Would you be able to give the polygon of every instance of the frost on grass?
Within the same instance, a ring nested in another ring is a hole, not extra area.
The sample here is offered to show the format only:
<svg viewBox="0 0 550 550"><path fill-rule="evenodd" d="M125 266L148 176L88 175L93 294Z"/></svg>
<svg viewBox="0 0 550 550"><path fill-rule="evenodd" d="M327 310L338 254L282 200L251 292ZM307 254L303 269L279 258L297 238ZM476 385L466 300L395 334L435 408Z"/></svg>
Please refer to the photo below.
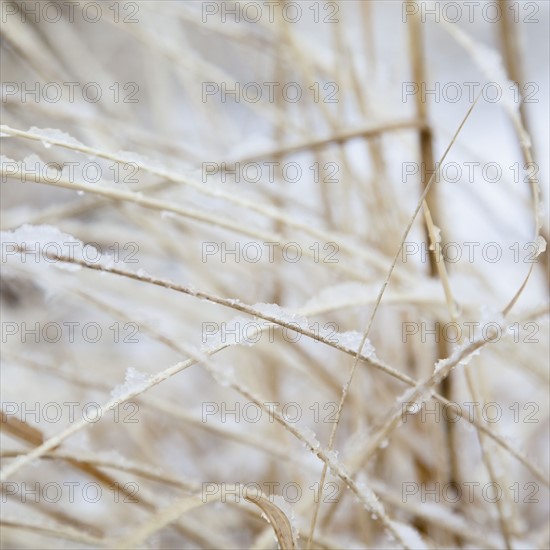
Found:
<svg viewBox="0 0 550 550"><path fill-rule="evenodd" d="M346 331L346 332L334 334L334 338L337 339L339 345L356 353L359 351L361 356L369 358L376 359L376 355L374 347L368 338L366 340L360 351L359 348L363 340L364 334L357 331Z"/></svg>
<svg viewBox="0 0 550 550"><path fill-rule="evenodd" d="M8 262L17 261L22 265L30 266L34 264L41 265L52 265L59 269L70 271L79 271L82 266L77 262L91 263L102 266L106 271L121 265L120 261L116 262L114 254L102 254L93 244L85 243L71 235L63 232L51 225L35 225L25 224L13 231L4 231L0 233L0 240L2 244L3 261ZM148 276L144 271L140 276Z"/></svg>
<svg viewBox="0 0 550 550"><path fill-rule="evenodd" d="M131 393L143 391L146 387L150 378L148 374L139 371L133 367L129 367L126 372L125 377L125 383L116 386L111 392L111 396L115 399L122 398Z"/></svg>
<svg viewBox="0 0 550 550"><path fill-rule="evenodd" d="M81 147L83 144L75 138L69 134L58 129L50 128L39 128L33 126L27 131L30 133L40 137L45 138L42 142L45 148L50 148L52 144L48 142L50 141L57 142L69 145Z"/></svg>
<svg viewBox="0 0 550 550"><path fill-rule="evenodd" d="M475 356L480 355L480 346L478 346L473 349L463 357L461 357L466 349L468 349L474 341L480 344L486 339L482 337L483 338L478 338L471 341L466 340L460 344L457 345L452 353L449 357L439 360L435 363L434 370L434 376L439 375L440 378L447 370L451 364L455 366L459 365L463 367L467 366ZM441 381L438 377L433 384L434 385Z"/></svg>
<svg viewBox="0 0 550 550"><path fill-rule="evenodd" d="M444 27L472 56L487 78L492 82L498 83L502 91L502 103L513 113L517 113L520 105L517 84L509 80L503 61L502 57L498 51L480 42L473 39L466 33L453 24L445 24Z"/></svg>
<svg viewBox="0 0 550 550"><path fill-rule="evenodd" d="M259 339L262 331L272 325L272 323L260 320L252 325L249 319L243 316L237 316L226 323L222 323L221 331L217 327L215 333L209 333L207 325L203 334L203 342L202 351L211 351L227 345L231 346L238 345L253 346Z"/></svg>
<svg viewBox="0 0 550 550"><path fill-rule="evenodd" d="M291 324L296 325L300 328L307 330L309 326L307 319L302 315L290 311L276 304L264 303L257 303L252 306L253 309L266 316L287 324Z"/></svg>
<svg viewBox="0 0 550 550"><path fill-rule="evenodd" d="M304 442L304 446L305 445L314 450L318 450L320 447L320 443L315 433L312 429L306 426L302 427L296 426L295 428L298 433Z"/></svg>
<svg viewBox="0 0 550 550"><path fill-rule="evenodd" d="M51 255L70 258L82 257L84 243L50 225L35 226L26 224L15 230L1 232L0 237L2 244L3 255L8 262L11 257L18 259L22 263L37 263L41 261L54 265L58 268L73 271L80 270L81 266L67 262L56 261Z"/></svg>
<svg viewBox="0 0 550 550"><path fill-rule="evenodd" d="M384 507L372 489L364 482L357 482L358 495L356 497L371 514L371 519L376 520L385 515Z"/></svg>
<svg viewBox="0 0 550 550"><path fill-rule="evenodd" d="M429 246L429 250L434 251L436 250L436 246L440 244L441 242L441 230L438 226L434 225L433 226L433 241L430 242Z"/></svg>
<svg viewBox="0 0 550 550"><path fill-rule="evenodd" d="M545 238L538 234L536 242L537 246L537 252L536 257L537 257L546 251L547 245Z"/></svg>
<svg viewBox="0 0 550 550"><path fill-rule="evenodd" d="M394 521L390 521L390 525L392 528L398 535L408 548L416 550L427 550L427 546L420 535L415 529L410 526L400 522Z"/></svg>

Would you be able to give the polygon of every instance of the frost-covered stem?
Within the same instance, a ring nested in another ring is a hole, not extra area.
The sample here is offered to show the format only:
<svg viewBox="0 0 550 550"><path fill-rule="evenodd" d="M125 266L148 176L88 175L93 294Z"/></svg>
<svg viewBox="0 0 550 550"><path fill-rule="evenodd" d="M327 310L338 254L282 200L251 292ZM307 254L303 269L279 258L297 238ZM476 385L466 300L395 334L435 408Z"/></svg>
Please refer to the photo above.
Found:
<svg viewBox="0 0 550 550"><path fill-rule="evenodd" d="M177 206L170 202L144 196L135 192L99 186L83 182L76 183L65 179L61 179L54 181L42 178L37 178L40 183L67 189L72 189L105 197L115 201L123 201L137 204L143 207L163 212L170 212L183 217L213 226L223 228L244 235L248 235L256 239L271 242L280 242L284 240L282 236L269 233L259 229L255 229L209 212ZM360 281L367 281L365 274L357 270L348 264L343 262L325 263L321 265L338 270ZM24 179L34 177L29 173L19 170L8 174L0 169L0 176L12 179ZM315 260L316 256L308 247L302 249L303 255ZM308 233L317 233L319 238L323 230L316 230L310 227ZM339 242L330 240L326 242ZM345 249L346 245L341 246Z"/></svg>
<svg viewBox="0 0 550 550"><path fill-rule="evenodd" d="M217 189L211 188L190 178L156 166L152 166L140 159L131 160L136 167L171 182L188 185L204 195L223 200L257 213L275 221L279 221L287 227L297 229L312 237L337 244L339 248L354 257L360 257L367 261L368 265L380 270L385 270L385 260L373 251L367 251L362 247L349 242L336 233L315 227L272 207ZM281 240L283 236L267 234L258 230L251 231L248 227L233 222L210 213L178 207L169 202L147 197L135 192L119 190L86 183L75 183L62 179L54 181L49 179L41 178L39 183L83 191L112 199L133 202L149 208L170 212L247 235L266 240ZM15 136L22 137L66 148L89 155L124 164L129 161L123 155L111 153L77 143L71 143L45 135L18 130L5 125L0 125L0 132ZM7 174L2 171L3 175L13 178L27 174L23 171ZM312 257L314 253L304 250L304 254ZM341 262L328 264L338 268ZM28 181L33 181L34 176L28 174ZM360 275L358 280L365 280L364 276Z"/></svg>
<svg viewBox="0 0 550 550"><path fill-rule="evenodd" d="M388 273L379 292L371 315L359 346L356 353L353 363L342 391L335 420L330 435L328 448L332 451L332 446L334 442L342 412L360 357L363 348L367 340L374 319L386 288L392 275L405 242L415 220L436 177L437 171L434 171L421 196L405 230L398 249L394 257ZM480 94L471 105L440 160L438 166L441 166L476 104L479 99ZM326 468L323 469L320 485L320 495L318 500L320 503L322 493L324 480L326 477Z"/></svg>
<svg viewBox="0 0 550 550"><path fill-rule="evenodd" d="M413 388L418 387L421 383L403 372L392 367L371 356L361 355L361 351L336 342L315 331L298 326L294 321L290 323L278 317L269 315L257 309L242 302L231 299L222 298L216 295L174 283L170 281L117 268L108 268L98 263L89 263L73 258L47 254L48 258L64 262L76 264L89 269L118 275L169 289L212 302L265 320L299 333L305 336L359 359ZM525 466L534 476L550 488L550 479L519 450L515 448L507 441L475 418L471 418L467 415L461 414L460 419L471 424L482 431ZM522 321L532 320L549 314L550 308L546 305L537 308L522 318ZM430 391L430 397L448 406L450 402L442 396ZM225 344L216 349L205 353L209 355L229 347ZM191 358L191 364L196 364Z"/></svg>
<svg viewBox="0 0 550 550"><path fill-rule="evenodd" d="M187 351L192 358L174 365L155 375L145 382L117 397L112 399L97 409L96 415L98 419L104 418L108 412L114 409L124 402L136 397L174 375L189 367L196 362L200 363L216 380L233 389L250 402L255 404L284 428L304 444L314 454L328 466L356 495L367 509L378 518L385 528L399 543L404 548L410 548L403 540L401 535L387 515L373 492L365 493L355 482L340 463L331 456L329 451L321 449L318 443L305 435L293 424L287 422L279 411L274 410L267 405L268 400L255 395L244 385L227 377L219 371L211 366L207 357L188 348ZM25 465L51 451L69 437L90 424L90 416L71 425L63 431L52 437L28 453L20 456L0 472L0 480L4 481Z"/></svg>
<svg viewBox="0 0 550 550"><path fill-rule="evenodd" d="M522 52L520 46L520 39L518 27L518 23L514 22L509 0L499 0L502 16L499 20L499 26L504 63L508 74L511 80L522 90L525 82L522 67ZM525 104L522 100L519 106L519 117L522 125L528 135L533 139L533 135L526 112ZM548 250L544 252L544 260L541 262L547 281L550 276L550 269L549 254ZM526 166L532 166L527 163L534 161L526 152L525 147L521 147L521 139L520 145L524 162ZM541 234L548 243L549 240L547 228L541 227ZM531 199L535 202L534 188L530 185ZM531 149L535 154L531 153L531 156L538 157L536 153L536 141L535 146L531 145ZM544 190L540 189L541 196Z"/></svg>
<svg viewBox="0 0 550 550"><path fill-rule="evenodd" d="M505 89L506 74L502 74L494 59L488 59L482 54L493 53L487 51L473 40L469 35L452 24L442 20L441 25L470 55L486 76L495 82L500 82ZM512 100L504 101L504 106L511 120L526 163L530 166L534 165L531 149L530 137L523 124L517 109L517 104ZM540 242L542 226L542 219L540 209L540 185L535 173L529 169L527 177L532 197L532 205L534 224L534 242ZM507 315L514 306L526 287L536 263L530 263L529 269L521 286L504 309L504 315Z"/></svg>

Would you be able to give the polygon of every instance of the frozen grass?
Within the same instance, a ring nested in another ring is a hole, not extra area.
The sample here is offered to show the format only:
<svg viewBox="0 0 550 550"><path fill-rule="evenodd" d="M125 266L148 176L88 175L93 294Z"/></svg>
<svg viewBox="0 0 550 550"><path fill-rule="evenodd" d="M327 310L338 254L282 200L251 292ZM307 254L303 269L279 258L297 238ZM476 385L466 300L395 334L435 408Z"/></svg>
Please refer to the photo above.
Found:
<svg viewBox="0 0 550 550"><path fill-rule="evenodd" d="M20 22L25 2L3 2L17 13L3 25L2 76L3 83L98 82L104 94L100 102L24 101L12 94L3 102L2 139L2 548L335 548L547 548L549 543L548 397L549 373L547 213L547 52L535 44L547 38L548 6L537 2L539 25L515 24L509 2L499 2L506 16L493 25L479 17L472 23L422 23L419 14L402 21L402 12L425 4L349 0L345 4L302 2L304 18L294 25L277 16L273 22L231 24L212 17L204 24L201 1L119 3L120 14L137 5L137 23L112 23L114 9L100 21ZM506 96L495 104L476 93L475 101L402 100L403 82L498 82ZM486 181L452 183L439 168L402 180L403 163L415 161L432 169L449 161L539 166L539 172L521 170L518 182L508 170L496 185ZM298 82L305 94L301 102L202 99L203 82L225 82L229 88L249 82ZM255 182L224 183L220 173L204 182L201 163L298 162L303 176L292 184L279 169ZM99 342L38 339L9 334L8 327L63 322L96 323L104 330ZM303 256L295 263L266 253L259 262L203 256L205 243L233 248L250 242L299 244ZM490 329L450 341L403 337L403 327L408 323L492 323ZM498 262L450 260L437 252L442 244L496 241L507 256ZM67 167L53 179L45 163L98 163L103 176L96 182ZM511 82L537 82L540 88L539 104L516 104ZM76 403L76 417L46 421L43 405ZM338 103L314 102L310 87L317 82L322 99L323 84L338 83ZM339 24L313 24L314 8L339 7ZM402 412L448 410L458 402L463 414L458 421ZM515 243L535 243L531 263L509 260ZM125 97L128 82L139 86L138 103L112 102L113 85ZM313 165L337 165L338 180L314 179ZM103 490L97 503L84 499L80 488L91 483ZM411 243L427 247L425 259L403 257ZM48 483L66 489L56 503L41 492ZM466 493L453 502L440 487L461 486ZM497 422L488 421L483 412L495 403L503 414ZM480 490L492 483L503 491L493 502ZM112 327L138 326L137 342L124 341L127 332ZM241 413L246 404L262 414L258 422ZM234 332L206 335L206 327L223 325ZM204 413L240 407L241 416ZM520 332L522 326L536 327L536 342ZM88 403L97 404L85 418L77 412ZM70 500L64 483L75 483L76 497ZM21 495L38 483L39 497ZM39 417L22 413L39 403ZM463 488L478 484L474 499ZM101 253L90 261L91 242ZM437 502L429 493L439 487Z"/></svg>

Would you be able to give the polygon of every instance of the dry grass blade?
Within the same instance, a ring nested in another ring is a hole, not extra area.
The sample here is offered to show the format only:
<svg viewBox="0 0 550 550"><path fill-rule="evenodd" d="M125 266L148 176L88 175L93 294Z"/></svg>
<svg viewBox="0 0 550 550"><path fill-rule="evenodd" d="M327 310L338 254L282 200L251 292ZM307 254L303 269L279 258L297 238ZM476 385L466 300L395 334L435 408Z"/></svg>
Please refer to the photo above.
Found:
<svg viewBox="0 0 550 550"><path fill-rule="evenodd" d="M289 519L281 509L263 495L249 495L246 491L243 498L259 507L265 515L265 518L270 524L273 529L281 550L295 550L296 548L292 527Z"/></svg>
<svg viewBox="0 0 550 550"><path fill-rule="evenodd" d="M133 526L130 533L126 536L118 540L112 541L112 548L121 549L129 549L137 547L142 547L146 539L158 531L175 521L187 512L204 504L199 495L186 496L150 517L146 522L137 526Z"/></svg>

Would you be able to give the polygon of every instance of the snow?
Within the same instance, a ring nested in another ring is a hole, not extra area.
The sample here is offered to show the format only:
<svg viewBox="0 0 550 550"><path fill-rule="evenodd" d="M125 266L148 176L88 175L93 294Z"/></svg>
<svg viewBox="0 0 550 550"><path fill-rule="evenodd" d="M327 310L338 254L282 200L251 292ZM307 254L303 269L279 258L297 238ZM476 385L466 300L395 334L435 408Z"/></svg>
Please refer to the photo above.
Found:
<svg viewBox="0 0 550 550"><path fill-rule="evenodd" d="M139 371L133 367L129 367L125 374L125 383L116 386L111 392L111 397L116 399L123 398L131 393L140 391L145 389L150 378L148 374Z"/></svg>
<svg viewBox="0 0 550 550"><path fill-rule="evenodd" d="M430 241L429 249L433 252L436 248L436 245L441 243L441 229L438 227L434 225L433 228L433 233L434 241L432 242Z"/></svg>
<svg viewBox="0 0 550 550"><path fill-rule="evenodd" d="M80 270L81 266L56 260L51 256L64 256L70 258L75 258L75 250L79 250L81 256L84 243L52 226L48 225L34 226L29 224L25 224L13 231L4 231L0 233L0 239L3 253L8 257L15 253L17 246L28 250L27 254L16 253L22 263L33 262L26 257L34 258L34 262L38 262L40 258L58 268L70 271Z"/></svg>
<svg viewBox="0 0 550 550"><path fill-rule="evenodd" d="M426 550L428 548L419 533L413 528L408 525L395 521L390 521L391 526L398 534L401 539L406 545L410 550Z"/></svg>
<svg viewBox="0 0 550 550"><path fill-rule="evenodd" d="M335 477L338 477L340 466L341 466L338 459L339 450L325 450L325 454L327 461L326 462L331 474Z"/></svg>
<svg viewBox="0 0 550 550"><path fill-rule="evenodd" d="M306 318L298 313L294 313L276 304L268 303L256 303L251 307L255 310L264 315L277 320L277 321L288 324L294 324L305 330L309 329L309 324Z"/></svg>
<svg viewBox="0 0 550 550"><path fill-rule="evenodd" d="M320 449L320 443L318 440L316 435L311 428L307 427L308 426L303 427L295 426L296 430L305 441L315 450Z"/></svg>
<svg viewBox="0 0 550 550"><path fill-rule="evenodd" d="M365 507L374 517L373 520L385 514L384 507L382 503L379 500L377 496L369 486L366 482L358 482L357 485L360 497Z"/></svg>
<svg viewBox="0 0 550 550"><path fill-rule="evenodd" d="M446 358L438 360L435 364L434 369L434 374L442 374L448 365L456 362L455 366L459 365L464 367L468 365L474 357L480 354L480 347L478 347L459 360L458 360L464 351L466 349L474 342L482 342L483 340L479 338L475 338L473 341L464 340L461 344L457 345L450 356ZM439 384L439 381L435 382ZM489 333L488 332L490 338L490 331Z"/></svg>
<svg viewBox="0 0 550 550"><path fill-rule="evenodd" d="M537 251L536 257L537 257L546 251L547 245L545 238L540 235L537 238L536 242L538 250Z"/></svg>
<svg viewBox="0 0 550 550"><path fill-rule="evenodd" d="M53 141L58 142L69 145L82 146L83 144L69 134L58 129L48 128L39 128L33 126L27 131L33 134L47 139ZM49 148L52 144L46 141L42 141L44 147Z"/></svg>
<svg viewBox="0 0 550 550"><path fill-rule="evenodd" d="M204 352L213 350L226 345L232 346L237 345L253 346L259 339L257 336L260 331L272 325L272 323L264 321L260 319L251 323L251 319L243 316L237 316L229 321L219 324L216 332L208 333L203 333L206 339L201 350Z"/></svg>
<svg viewBox="0 0 550 550"><path fill-rule="evenodd" d="M17 161L13 159L9 158L4 155L0 156L0 162L2 170L7 174L12 174L14 168L22 172L30 172L34 175L24 177L22 181L37 181L40 174L44 174L49 175L47 170L46 163L39 158L35 153L26 157L21 161Z"/></svg>
<svg viewBox="0 0 550 550"><path fill-rule="evenodd" d="M515 83L508 79L501 55L494 49L480 42L473 39L456 25L446 23L442 25L465 49L469 51L475 61L489 81L496 83L500 86L502 93L502 102L508 108L511 113L517 114L520 106L520 102L516 101L517 87Z"/></svg>
<svg viewBox="0 0 550 550"><path fill-rule="evenodd" d="M25 224L14 230L0 232L3 257L8 261L13 261L17 258L22 265L36 264L40 263L53 266L59 269L67 271L80 271L82 266L71 261L61 261L56 258L62 257L79 262L91 263L99 265L108 270L112 269L116 263L112 254L103 254L90 244L86 244L73 236L63 232L51 225L35 225ZM148 273L141 269L137 273L139 277L148 277ZM18 247L27 249L27 254L22 254L16 251ZM92 255L90 247L95 250Z"/></svg>
<svg viewBox="0 0 550 550"><path fill-rule="evenodd" d="M364 334L357 331L347 331L342 333L336 333L333 338L337 339L339 345L356 353L363 339ZM375 350L369 339L367 337L360 354L365 357L375 359L376 357Z"/></svg>

